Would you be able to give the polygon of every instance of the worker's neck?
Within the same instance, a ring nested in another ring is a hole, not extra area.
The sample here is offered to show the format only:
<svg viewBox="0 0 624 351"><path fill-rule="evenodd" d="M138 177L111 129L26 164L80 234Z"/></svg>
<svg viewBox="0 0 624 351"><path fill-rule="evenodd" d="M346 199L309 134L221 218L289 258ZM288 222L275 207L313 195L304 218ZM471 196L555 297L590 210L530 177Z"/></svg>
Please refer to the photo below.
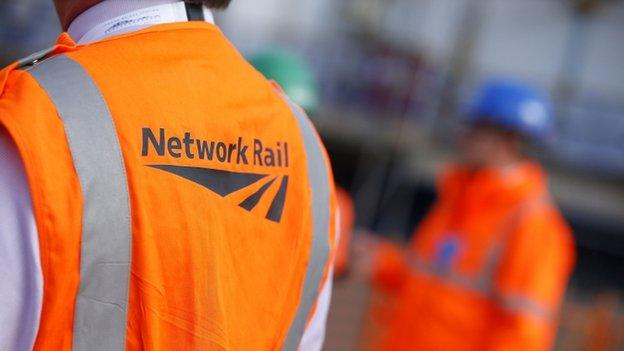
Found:
<svg viewBox="0 0 624 351"><path fill-rule="evenodd" d="M176 2L178 0L135 0L131 1L123 0L104 0L88 9L76 17L69 26L68 32L73 39L78 40L84 36L93 26L124 14L144 8L157 5Z"/></svg>
<svg viewBox="0 0 624 351"><path fill-rule="evenodd" d="M69 26L68 33L74 40L82 44L100 40L106 37L139 30L152 25L171 22L178 22L187 20L183 2L179 0L104 0L80 14ZM207 22L213 22L212 15L206 7L204 14ZM107 28L118 28L113 32L107 30Z"/></svg>
<svg viewBox="0 0 624 351"><path fill-rule="evenodd" d="M486 162L480 163L476 163L468 164L469 169L476 173L483 171L489 171L493 170L503 172L507 172L516 168L525 162L525 158L521 155L499 155L495 157L490 157Z"/></svg>

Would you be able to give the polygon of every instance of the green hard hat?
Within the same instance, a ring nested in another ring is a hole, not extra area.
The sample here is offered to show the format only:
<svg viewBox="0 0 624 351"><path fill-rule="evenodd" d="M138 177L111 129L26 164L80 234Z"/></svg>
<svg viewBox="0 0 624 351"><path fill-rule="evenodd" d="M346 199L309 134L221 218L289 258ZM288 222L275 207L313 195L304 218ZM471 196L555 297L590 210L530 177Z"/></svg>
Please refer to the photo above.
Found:
<svg viewBox="0 0 624 351"><path fill-rule="evenodd" d="M250 63L268 79L277 82L288 96L308 113L313 113L317 108L319 104L319 91L317 82L313 73L309 66L303 59L296 55L284 50L274 49L261 52L251 56Z"/></svg>

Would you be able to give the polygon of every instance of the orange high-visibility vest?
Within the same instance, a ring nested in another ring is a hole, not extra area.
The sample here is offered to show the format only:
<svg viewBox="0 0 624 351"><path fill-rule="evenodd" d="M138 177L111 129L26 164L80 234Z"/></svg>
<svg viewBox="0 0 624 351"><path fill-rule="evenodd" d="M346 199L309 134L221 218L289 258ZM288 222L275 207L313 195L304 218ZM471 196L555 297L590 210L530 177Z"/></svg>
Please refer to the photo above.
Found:
<svg viewBox="0 0 624 351"><path fill-rule="evenodd" d="M241 57L216 27L203 21L161 25L77 47L65 33L54 48L11 65L0 73L0 122L17 144L28 177L39 236L44 286L43 310L35 350L296 350L326 275L334 243L334 190L329 164L323 147L309 120Z"/></svg>
<svg viewBox="0 0 624 351"><path fill-rule="evenodd" d="M459 168L451 170L442 178L438 201L431 212L418 229L408 250L404 253L389 246L383 246L378 252L375 279L377 286L396 294L396 301L382 345L377 348L385 350L546 350L551 347L555 335L557 314L574 261L574 243L568 227L548 196L543 173L536 164L527 163L510 170L483 170L475 173Z"/></svg>

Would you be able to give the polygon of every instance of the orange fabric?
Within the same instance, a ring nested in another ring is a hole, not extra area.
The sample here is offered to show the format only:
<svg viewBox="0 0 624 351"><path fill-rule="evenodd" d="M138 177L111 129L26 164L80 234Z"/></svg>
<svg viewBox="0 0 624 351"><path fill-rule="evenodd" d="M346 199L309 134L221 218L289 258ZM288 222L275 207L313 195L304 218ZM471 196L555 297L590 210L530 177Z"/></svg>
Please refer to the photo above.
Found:
<svg viewBox="0 0 624 351"><path fill-rule="evenodd" d="M556 316L542 316L521 305L508 305L507 301L528 301L553 313L559 308L574 261L574 243L568 227L555 207L549 203L542 203L522 215L509 230L509 236L498 264L495 268L492 291L482 291L452 280L446 275L425 273L414 265L399 248L385 246L378 252L374 276L375 285L387 291L394 291L397 297L397 305L382 344L377 348L381 350L546 350L551 347L556 329ZM417 230L408 250L411 256L416 255L432 265L448 262L447 270L470 280L481 276L492 248L501 238L499 229L518 205L545 196L547 191L543 174L538 165L526 163L509 170L484 170L472 173L458 166L448 171L441 181L438 202ZM454 242L452 259L444 262L443 248Z"/></svg>
<svg viewBox="0 0 624 351"><path fill-rule="evenodd" d="M108 104L118 133L128 178L132 218L132 260L127 335L127 350L280 350L298 306L310 252L311 226L311 190L307 175L306 154L297 121L286 104L263 77L247 64L214 25L194 22L162 25L84 46L76 46L63 34L56 52L66 52L91 74ZM27 171L39 233L44 281L44 298L40 329L35 348L39 350L71 350L74 304L78 284L82 197L62 124L50 100L28 73L15 70L14 64L2 72L4 90L0 98L0 121L16 142ZM264 185L259 182L223 197L181 177L146 166L156 164L199 167L238 172L268 174L276 179L254 209L248 212L237 205ZM228 161L187 156L183 145L179 152L159 155L153 146L145 153L144 128L150 129L158 140L161 128L166 138L175 137L182 139L187 132L197 139L235 144L240 140L250 148L247 152L248 163ZM289 176L285 207L279 224L265 218L283 176ZM282 163L271 166L254 161L255 140L262 142L263 156L282 147ZM331 191L330 246L334 246L334 195ZM283 148L288 143L288 157Z"/></svg>
<svg viewBox="0 0 624 351"><path fill-rule="evenodd" d="M336 276L340 276L346 272L348 267L350 248L351 240L355 218L355 213L353 201L351 197L347 191L338 187L336 189L336 193L339 221L338 219L339 227L338 244L337 246L335 262L335 272Z"/></svg>

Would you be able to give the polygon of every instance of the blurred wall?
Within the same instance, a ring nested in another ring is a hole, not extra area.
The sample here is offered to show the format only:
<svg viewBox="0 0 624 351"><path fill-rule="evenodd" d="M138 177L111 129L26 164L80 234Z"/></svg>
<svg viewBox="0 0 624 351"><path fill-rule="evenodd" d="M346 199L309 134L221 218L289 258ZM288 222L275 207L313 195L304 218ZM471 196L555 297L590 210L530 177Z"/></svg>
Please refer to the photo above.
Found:
<svg viewBox="0 0 624 351"><path fill-rule="evenodd" d="M522 1L490 0L485 12L479 43L475 51L477 66L486 73L497 73L518 74L539 82L546 87L555 88L567 60L576 61L578 71L569 74L578 74L578 89L582 95L607 95L612 99L624 97L624 69L620 66L624 59L624 45L614 45L622 40L624 32L624 3L620 2L607 5L585 20L574 16L570 7L563 1L526 0ZM568 45L575 45L579 46L568 52ZM576 39L569 38L576 35Z"/></svg>
<svg viewBox="0 0 624 351"><path fill-rule="evenodd" d="M457 44L455 40L462 30L462 17L468 6L476 6L479 24L476 42L472 50L472 61L474 72L479 75L499 74L519 76L549 89L555 89L565 71L566 60L577 60L578 67L579 92L584 95L600 95L619 100L624 96L624 45L612 45L621 41L624 34L624 2L610 3L589 18L581 31L585 37L579 44L577 57L568 58L569 37L573 34L576 19L568 1L522 0L395 0L391 2L380 0L299 0L234 0L231 9L220 16L222 26L227 35L244 51L254 51L267 43L284 42L294 45L304 45L321 40L330 41L340 37L340 31L355 26L367 27L385 40L415 51L423 52L439 65L447 64Z"/></svg>
<svg viewBox="0 0 624 351"><path fill-rule="evenodd" d="M287 0L233 0L232 4L228 10L217 14L217 22L230 39L244 52L255 51L277 43L296 46L308 46L313 39L321 37L329 37L339 31L336 27L339 20L341 1L329 0L301 0L297 1Z"/></svg>
<svg viewBox="0 0 624 351"><path fill-rule="evenodd" d="M393 57L371 55L370 46L383 43L422 59L431 85L420 88L422 102L432 105L429 112L416 111L421 117L434 120L439 112L437 99L447 93L443 83L450 81L450 88L459 90L457 97L462 101L469 97L474 84L492 75L515 77L529 82L553 94L558 123L558 139L549 150L550 155L559 162L583 169L621 177L624 173L624 90L624 45L618 45L624 36L624 1L606 1L592 14L585 16L578 15L568 0L346 0L339 1L319 0L234 0L231 8L218 16L219 23L228 37L246 54L267 47L278 45L302 52L315 67L323 85L325 102L343 108L344 100L368 110L373 99L368 95L357 98L348 95L367 83L366 77L373 75L373 82L388 73L390 82L377 88L388 91L392 85L411 74L399 68ZM444 98L439 103L446 106L449 101ZM445 123L440 129L451 130Z"/></svg>

